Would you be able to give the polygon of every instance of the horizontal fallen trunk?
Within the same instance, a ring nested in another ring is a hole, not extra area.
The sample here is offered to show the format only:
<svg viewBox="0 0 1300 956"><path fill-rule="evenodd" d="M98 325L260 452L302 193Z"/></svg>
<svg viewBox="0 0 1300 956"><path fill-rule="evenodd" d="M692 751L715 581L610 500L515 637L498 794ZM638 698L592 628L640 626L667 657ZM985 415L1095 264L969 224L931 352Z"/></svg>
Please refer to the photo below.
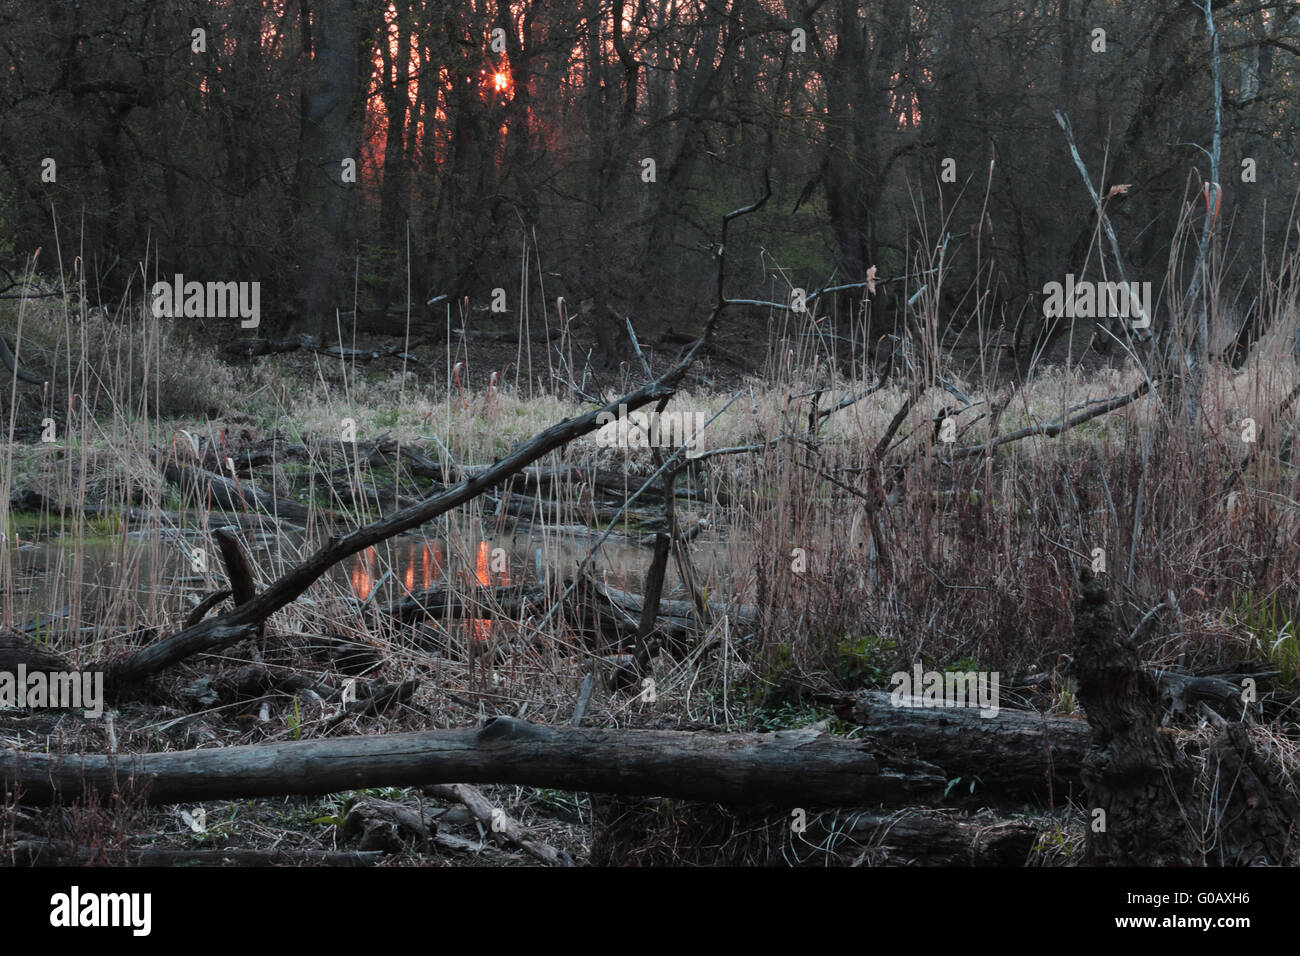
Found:
<svg viewBox="0 0 1300 956"><path fill-rule="evenodd" d="M941 767L948 780L961 779L966 790L973 781L976 794L989 791L1022 796L1052 796L1057 804L1079 788L1079 773L1091 743L1091 730L1086 720L1003 708L994 717L981 717L978 708L922 708L894 706L888 691L867 691L837 701L835 709L842 719L862 726L865 737Z"/></svg>
<svg viewBox="0 0 1300 956"><path fill-rule="evenodd" d="M41 376L26 369L20 365L4 336L0 336L0 362L21 381L31 384L38 385L44 384L46 380Z"/></svg>
<svg viewBox="0 0 1300 956"><path fill-rule="evenodd" d="M200 515L190 512L145 508L98 505L87 505L77 508L61 504L36 491L29 489L19 489L10 495L10 512L38 513L68 518L79 512L87 518L111 518L125 527L144 527L170 524L178 527L199 526ZM210 510L206 514L210 526L236 526L252 530L275 530L277 523L272 515Z"/></svg>
<svg viewBox="0 0 1300 956"><path fill-rule="evenodd" d="M384 861L386 854L379 851L337 851L306 849L269 849L235 848L211 850L196 850L177 847L151 847L114 851L73 845L65 841L37 839L19 839L13 845L12 854L3 859L7 865L28 866L115 864L121 862L142 866L318 866L345 867L372 866Z"/></svg>
<svg viewBox="0 0 1300 956"><path fill-rule="evenodd" d="M300 335L293 338L274 340L266 338L256 338L238 339L224 345L222 351L228 354L250 357L291 352L303 348L316 348L317 342L309 336Z"/></svg>
<svg viewBox="0 0 1300 956"><path fill-rule="evenodd" d="M733 628L752 630L759 625L759 614L757 606L734 604L717 601L708 601L707 605L711 618L718 621L724 616L730 616ZM635 593L600 584L600 593L612 603L629 613L639 618L643 611L644 597ZM682 600L670 600L661 598L658 605L658 616L670 619L689 622L694 618L695 612L693 602Z"/></svg>
<svg viewBox="0 0 1300 956"><path fill-rule="evenodd" d="M462 783L512 784L575 791L668 796L725 803L772 803L791 806L923 802L936 798L945 783L936 768L915 759L878 755L868 744L806 730L761 734L722 734L670 731L555 728L497 716L474 728L121 756L0 753L0 780L8 793L21 786L23 804L42 804L81 797L89 791L135 790L137 797L154 804L291 794L312 795L372 787Z"/></svg>
<svg viewBox="0 0 1300 956"><path fill-rule="evenodd" d="M855 855L868 865L947 866L1024 866L1038 840L1041 828L1031 821L998 819L988 812L971 817L947 811L916 809L890 813L836 814L833 820L826 814L809 822L805 837L808 843L818 847L833 847L843 854L856 845L863 847Z"/></svg>
<svg viewBox="0 0 1300 956"><path fill-rule="evenodd" d="M10 629L0 628L0 672L14 674L21 665L30 672L53 672L68 671L73 668L67 658L40 645L22 633Z"/></svg>
<svg viewBox="0 0 1300 956"><path fill-rule="evenodd" d="M510 618L520 618L528 607L539 605L546 597L544 588L509 585L482 589L463 593L444 587L438 587L411 593L380 608L380 613L406 623L429 617L461 617L492 618L502 616Z"/></svg>
<svg viewBox="0 0 1300 956"><path fill-rule="evenodd" d="M219 475L201 468L172 464L168 463L162 470L166 480L179 487L183 493L193 493L201 505L233 511L254 511L276 516L281 519L303 524L308 520L310 512L304 505L269 495L246 483Z"/></svg>

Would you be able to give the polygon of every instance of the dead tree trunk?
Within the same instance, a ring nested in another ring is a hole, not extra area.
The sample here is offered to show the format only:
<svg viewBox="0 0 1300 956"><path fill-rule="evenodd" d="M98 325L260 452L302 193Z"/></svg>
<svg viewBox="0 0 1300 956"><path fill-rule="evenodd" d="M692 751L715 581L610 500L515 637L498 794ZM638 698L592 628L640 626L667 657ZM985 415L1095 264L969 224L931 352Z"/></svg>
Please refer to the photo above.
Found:
<svg viewBox="0 0 1300 956"><path fill-rule="evenodd" d="M474 728L133 755L51 755L0 751L0 779L7 794L20 787L23 804L43 804L82 797L88 792L136 791L139 798L154 804L290 794L312 795L371 787L463 783L515 784L575 791L667 796L736 804L771 804L794 807L929 802L942 791L944 780L935 767L910 758L880 756L869 745L807 730L760 734L719 734L670 731L555 728L497 716Z"/></svg>
<svg viewBox="0 0 1300 956"><path fill-rule="evenodd" d="M895 706L888 691L862 691L859 695L836 700L835 709L840 718L862 726L865 739L940 766L946 778L975 783L975 794L992 793L1029 797L1050 797L1055 805L1063 802L1079 789L1079 774L1092 739L1087 721L1070 717L1045 715L1002 708L996 716L983 718L978 710L962 708L911 708Z"/></svg>
<svg viewBox="0 0 1300 956"><path fill-rule="evenodd" d="M1084 806L1088 815L1087 858L1092 864L1122 866L1189 866L1203 863L1194 794L1195 772L1189 760L1176 749L1172 735L1162 732L1156 682L1141 666L1135 642L1116 619L1107 590L1085 569L1082 594L1076 606L1074 629L1074 668L1079 687L1078 696L1093 729L1094 748L1083 763Z"/></svg>

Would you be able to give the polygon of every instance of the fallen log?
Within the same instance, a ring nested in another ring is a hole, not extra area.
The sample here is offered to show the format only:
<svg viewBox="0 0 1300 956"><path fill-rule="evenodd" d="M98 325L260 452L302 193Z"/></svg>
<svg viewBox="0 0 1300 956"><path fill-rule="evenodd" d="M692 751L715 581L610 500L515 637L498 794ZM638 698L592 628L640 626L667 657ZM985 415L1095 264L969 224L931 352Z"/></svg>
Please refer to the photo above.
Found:
<svg viewBox="0 0 1300 956"><path fill-rule="evenodd" d="M949 811L914 809L890 814L874 812L851 814L838 813L829 821L826 814L815 820L809 820L805 837L809 843L845 852L846 848L836 848L837 843L849 842L861 846L853 862L869 865L944 866L1025 866L1042 829L1031 821L999 819L988 812L969 817Z"/></svg>
<svg viewBox="0 0 1300 956"><path fill-rule="evenodd" d="M717 620L724 616L730 616L733 627L748 631L757 628L759 621L759 611L756 605L731 604L719 601L708 601L707 606L710 618ZM622 609L640 619L644 604L643 596L600 583L599 588L603 596ZM657 617L680 621L691 621L696 614L692 601L659 599Z"/></svg>
<svg viewBox="0 0 1300 956"><path fill-rule="evenodd" d="M424 848L437 830L436 823L426 818L422 807L413 808L397 802L363 795L351 804L346 811L343 831L346 838L356 841L360 850L390 853L400 852L411 842Z"/></svg>
<svg viewBox="0 0 1300 956"><path fill-rule="evenodd" d="M295 502L269 495L249 484L213 473L205 469L168 463L162 470L165 478L185 492L194 494L201 505L233 511L250 511L263 513L300 524L306 524L310 513L308 508Z"/></svg>
<svg viewBox="0 0 1300 956"><path fill-rule="evenodd" d="M237 339L224 345L222 351L228 354L246 357L252 357L290 352L303 348L314 348L318 345L312 337L303 335L292 338L275 340L264 338Z"/></svg>
<svg viewBox="0 0 1300 956"><path fill-rule="evenodd" d="M1218 698L1236 710L1242 706L1237 674L1179 680L1172 695L1149 670L1142 668L1134 636L1118 621L1108 589L1085 568L1074 621L1074 667L1083 704L1094 731L1095 746L1083 764L1084 807L1093 822L1087 832L1087 861L1100 865L1282 865L1300 862L1296 839L1300 829L1300 794L1286 758L1273 753L1267 730L1254 738L1246 724L1228 720L1201 704L1220 732L1210 744L1204 765L1179 746L1163 725L1164 699Z"/></svg>
<svg viewBox="0 0 1300 956"><path fill-rule="evenodd" d="M20 665L30 672L65 672L73 669L67 658L40 645L20 632L0 627L0 672L16 673Z"/></svg>
<svg viewBox="0 0 1300 956"><path fill-rule="evenodd" d="M1049 796L1056 805L1078 790L1081 768L1091 745L1091 729L1085 719L1001 708L994 717L981 717L978 708L927 708L894 706L889 692L870 690L835 700L834 707L839 718L861 726L865 737L941 767L948 780L975 781L977 792L992 792L1026 797Z"/></svg>
<svg viewBox="0 0 1300 956"><path fill-rule="evenodd" d="M20 380L28 384L43 385L46 380L41 376L31 372L24 368L18 361L4 336L0 334L0 362Z"/></svg>
<svg viewBox="0 0 1300 956"><path fill-rule="evenodd" d="M244 848L197 850L175 847L152 847L114 851L73 845L65 841L37 839L21 839L14 842L12 852L5 861L10 865L49 866L54 865L81 865L125 862L137 866L321 866L341 867L372 866L382 862L387 854L379 851L337 851L306 849L278 849L268 850Z"/></svg>
<svg viewBox="0 0 1300 956"><path fill-rule="evenodd" d="M198 516L190 512L146 508L88 505L76 508L59 503L32 489L19 489L10 495L10 512L19 512L48 514L52 516L69 517L79 512L89 519L110 517L127 527L133 527L169 524L177 527L198 526ZM253 530L275 530L277 524L272 515L210 510L207 515L209 525L237 526Z"/></svg>
<svg viewBox="0 0 1300 956"><path fill-rule="evenodd" d="M37 806L97 793L133 790L137 799L156 804L292 794L315 795L362 788L472 782L522 785L572 791L669 796L722 803L771 803L794 806L924 803L937 800L945 781L936 767L912 758L880 754L866 742L843 739L808 729L764 734L735 734L552 727L496 716L479 727L132 755L58 755L0 751L0 779L7 795L20 787L22 803Z"/></svg>
<svg viewBox="0 0 1300 956"><path fill-rule="evenodd" d="M545 600L544 588L508 585L498 587L478 589L465 594L442 586L411 593L378 609L381 614L408 623L427 617L462 617L491 618L501 616L512 618L522 617L527 608Z"/></svg>

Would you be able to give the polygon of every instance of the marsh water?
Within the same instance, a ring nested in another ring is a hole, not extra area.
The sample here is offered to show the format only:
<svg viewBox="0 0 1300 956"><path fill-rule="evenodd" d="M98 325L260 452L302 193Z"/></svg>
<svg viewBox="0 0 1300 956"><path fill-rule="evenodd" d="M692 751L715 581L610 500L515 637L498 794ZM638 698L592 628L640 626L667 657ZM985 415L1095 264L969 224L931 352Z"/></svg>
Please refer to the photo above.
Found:
<svg viewBox="0 0 1300 956"><path fill-rule="evenodd" d="M160 620L188 610L203 596L227 585L219 553L195 532L156 530L74 539L69 536L6 542L0 584L3 618L30 631L70 617L119 624ZM329 577L343 594L368 604L399 600L408 593L434 587L547 583L572 573L601 535L583 527L555 530L509 530L499 535L486 535L475 529L442 536L400 536L359 553L334 568ZM610 586L639 592L652 551L631 538L613 534L599 546L591 565ZM301 534L267 535L249 532L244 539L262 587L309 553ZM728 563L726 545L698 543L693 547L699 572L707 579L721 577ZM670 593L677 581L671 560L664 586Z"/></svg>

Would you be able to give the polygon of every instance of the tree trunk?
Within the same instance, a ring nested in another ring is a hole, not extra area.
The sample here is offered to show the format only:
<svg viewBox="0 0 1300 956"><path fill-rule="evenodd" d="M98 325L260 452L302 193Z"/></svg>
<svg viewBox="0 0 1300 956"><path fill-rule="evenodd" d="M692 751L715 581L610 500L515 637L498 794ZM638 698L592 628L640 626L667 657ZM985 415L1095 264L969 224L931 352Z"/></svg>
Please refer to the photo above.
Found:
<svg viewBox="0 0 1300 956"><path fill-rule="evenodd" d="M911 708L895 706L888 691L864 691L855 697L843 698L835 704L838 716L863 727L864 737L939 766L948 780L961 779L964 791L974 781L976 793L1011 794L1028 797L1051 795L1053 804L1060 804L1079 791L1079 774L1091 742L1091 731L1085 720L1002 708L997 715L986 719L974 708Z"/></svg>
<svg viewBox="0 0 1300 956"><path fill-rule="evenodd" d="M1199 823L1193 816L1194 769L1161 726L1156 681L1141 667L1135 643L1117 620L1108 591L1088 573L1076 609L1074 628L1075 655L1074 668L1078 681L1078 696L1094 732L1094 749L1083 763L1082 778L1086 792L1083 805L1089 821L1087 858L1093 864L1123 866L1184 866L1201 864Z"/></svg>
<svg viewBox="0 0 1300 956"><path fill-rule="evenodd" d="M295 205L301 228L301 257L299 277L303 292L302 311L293 328L316 336L322 343L335 328L334 309L342 305L344 291L350 287L342 245L350 205L349 186L342 181L342 160L350 158L360 162L357 128L362 103L359 62L361 34L355 0L315 0L310 10L311 61L302 95L301 135L295 187Z"/></svg>
<svg viewBox="0 0 1300 956"><path fill-rule="evenodd" d="M323 794L352 789L444 783L495 783L620 794L651 794L727 803L772 803L791 806L925 802L942 790L943 780L935 768L918 760L879 756L865 744L807 730L760 734L720 734L667 731L554 728L497 716L475 728L134 755L58 755L0 752L0 778L8 792L21 785L23 802L37 805L84 796L89 791L137 790L137 796L154 804L293 794Z"/></svg>

